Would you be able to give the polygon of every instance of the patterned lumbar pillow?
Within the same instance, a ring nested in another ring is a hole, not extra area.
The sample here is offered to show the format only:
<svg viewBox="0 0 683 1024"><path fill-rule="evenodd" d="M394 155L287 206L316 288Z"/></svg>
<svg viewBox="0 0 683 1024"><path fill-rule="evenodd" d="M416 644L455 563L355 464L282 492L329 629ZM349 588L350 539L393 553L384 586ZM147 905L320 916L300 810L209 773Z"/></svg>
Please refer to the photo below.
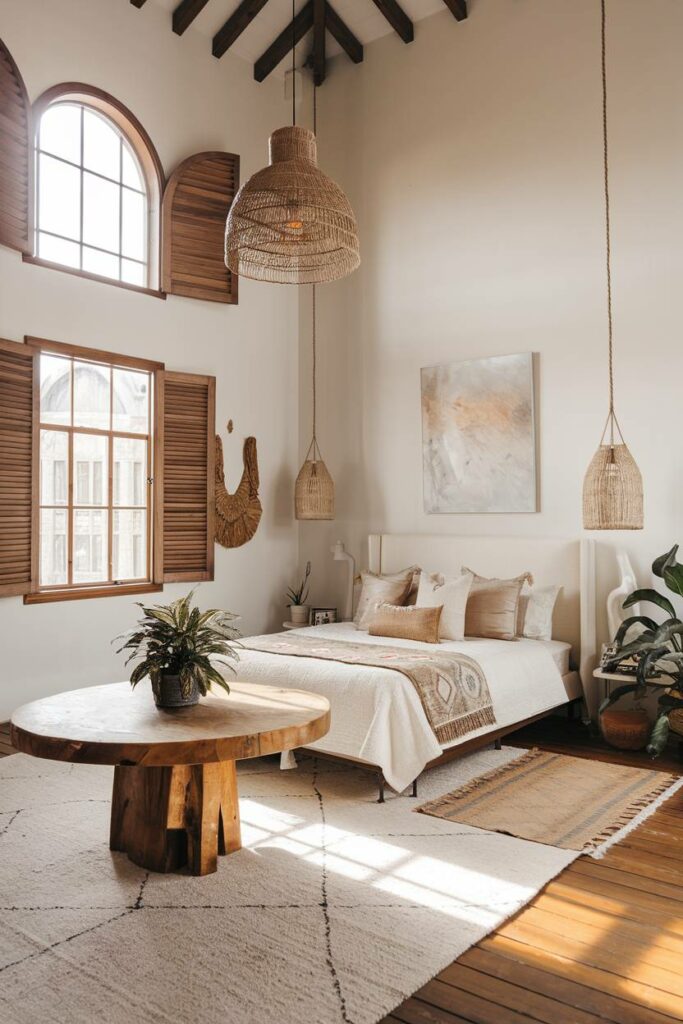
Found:
<svg viewBox="0 0 683 1024"><path fill-rule="evenodd" d="M526 638L538 640L551 640L553 629L553 612L559 594L562 588L554 585L532 587L525 583L520 594L517 623L517 634Z"/></svg>
<svg viewBox="0 0 683 1024"><path fill-rule="evenodd" d="M440 638L448 640L463 640L465 633L465 617L468 597L473 579L473 574L463 572L459 577L445 577L438 573L431 574L424 572L421 575L417 598L417 607L434 607L443 606L440 622Z"/></svg>
<svg viewBox="0 0 683 1024"><path fill-rule="evenodd" d="M518 610L521 591L525 582L532 583L533 579L530 573L525 573L512 579L484 578L464 567L461 572L473 574L473 578L467 604L465 619L465 636L480 637L513 641L517 639Z"/></svg>
<svg viewBox="0 0 683 1024"><path fill-rule="evenodd" d="M439 622L442 611L442 606L427 607L399 606L383 603L376 608L369 621L369 635L404 639L435 644L439 643Z"/></svg>
<svg viewBox="0 0 683 1024"><path fill-rule="evenodd" d="M367 629L371 618L378 606L383 603L387 603L401 606L405 604L413 582L414 570L412 566L402 572L389 575L380 575L367 571L361 573L361 591L355 616L354 623L357 629Z"/></svg>

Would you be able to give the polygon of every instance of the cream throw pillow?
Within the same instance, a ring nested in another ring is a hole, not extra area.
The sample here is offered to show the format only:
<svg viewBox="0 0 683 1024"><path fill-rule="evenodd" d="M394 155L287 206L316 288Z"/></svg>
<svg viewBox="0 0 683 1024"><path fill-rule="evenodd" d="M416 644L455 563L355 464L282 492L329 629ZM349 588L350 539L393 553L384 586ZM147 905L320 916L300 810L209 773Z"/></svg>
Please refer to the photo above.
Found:
<svg viewBox="0 0 683 1024"><path fill-rule="evenodd" d="M532 587L525 583L521 592L518 610L517 629L517 635L536 640L552 640L553 612L561 587L553 585Z"/></svg>
<svg viewBox="0 0 683 1024"><path fill-rule="evenodd" d="M468 598L474 575L466 571L457 577L445 577L438 573L422 572L417 597L417 607L434 607L443 606L440 622L440 638L448 640L463 640L465 633L465 617Z"/></svg>
<svg viewBox="0 0 683 1024"><path fill-rule="evenodd" d="M426 643L439 644L439 621L442 611L442 606L427 607L401 606L382 604L372 614L369 624L369 635L411 640Z"/></svg>
<svg viewBox="0 0 683 1024"><path fill-rule="evenodd" d="M465 636L480 637L513 641L517 639L518 610L521 591L525 582L533 582L531 574L525 573L515 578L506 580L493 578L489 579L482 577L463 566L462 573L470 573L474 576L467 604L465 619Z"/></svg>
<svg viewBox="0 0 683 1024"><path fill-rule="evenodd" d="M379 605L385 603L401 606L405 604L412 584L415 569L411 567L400 573L383 576L368 572L361 572L361 591L354 621L356 628L362 630L367 629L372 616Z"/></svg>

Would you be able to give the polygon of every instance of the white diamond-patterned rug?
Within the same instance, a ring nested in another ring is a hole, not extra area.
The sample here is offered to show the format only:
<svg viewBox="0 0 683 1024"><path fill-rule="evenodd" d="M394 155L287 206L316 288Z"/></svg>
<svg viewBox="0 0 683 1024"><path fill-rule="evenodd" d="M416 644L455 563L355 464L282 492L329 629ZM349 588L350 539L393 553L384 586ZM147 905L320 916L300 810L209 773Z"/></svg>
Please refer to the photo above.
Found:
<svg viewBox="0 0 683 1024"><path fill-rule="evenodd" d="M239 781L244 849L220 859L217 873L206 877L149 873L107 848L112 768L62 764L16 755L0 760L0 1002L3 1018L15 1024L338 1024L373 1024L460 954L525 904L578 854L412 812L417 801L391 794L384 805L376 804L376 785L368 772L308 759L297 770L282 772L276 759L242 762ZM519 749L488 750L430 772L420 780L420 800L433 798L519 756Z"/></svg>

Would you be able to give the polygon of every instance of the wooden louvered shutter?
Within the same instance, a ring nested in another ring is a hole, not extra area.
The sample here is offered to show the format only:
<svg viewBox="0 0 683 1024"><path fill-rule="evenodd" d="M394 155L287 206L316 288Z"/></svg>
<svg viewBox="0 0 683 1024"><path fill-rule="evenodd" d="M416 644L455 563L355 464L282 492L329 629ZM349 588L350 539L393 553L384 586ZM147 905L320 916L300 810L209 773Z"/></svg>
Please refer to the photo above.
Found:
<svg viewBox="0 0 683 1024"><path fill-rule="evenodd" d="M38 521L38 365L36 352L23 344L0 340L0 596L27 594L36 587L38 573L37 525Z"/></svg>
<svg viewBox="0 0 683 1024"><path fill-rule="evenodd" d="M0 244L13 248L30 255L32 251L32 182L31 123L30 104L22 78L8 50L0 39Z"/></svg>
<svg viewBox="0 0 683 1024"><path fill-rule="evenodd" d="M157 483L158 508L155 523L155 577L158 582L213 580L214 573L215 423L215 377L163 371L158 374Z"/></svg>
<svg viewBox="0 0 683 1024"><path fill-rule="evenodd" d="M168 293L194 298L233 304L238 302L238 282L224 264L224 238L227 215L239 185L239 156L218 152L204 152L190 157L177 167L170 177L164 193L162 208L162 289Z"/></svg>

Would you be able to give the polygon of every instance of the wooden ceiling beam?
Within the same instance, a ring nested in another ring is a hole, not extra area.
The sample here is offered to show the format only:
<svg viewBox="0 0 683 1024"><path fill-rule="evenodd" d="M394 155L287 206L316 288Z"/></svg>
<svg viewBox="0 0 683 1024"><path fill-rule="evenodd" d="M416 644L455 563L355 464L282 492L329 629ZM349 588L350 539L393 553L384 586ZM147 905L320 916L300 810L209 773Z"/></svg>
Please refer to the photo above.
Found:
<svg viewBox="0 0 683 1024"><path fill-rule="evenodd" d="M312 64L314 83L316 87L322 85L326 76L326 0L313 0L313 41Z"/></svg>
<svg viewBox="0 0 683 1024"><path fill-rule="evenodd" d="M461 21L466 19L468 15L467 8L467 0L442 0L457 20Z"/></svg>
<svg viewBox="0 0 683 1024"><path fill-rule="evenodd" d="M326 22L327 28L352 61L357 64L363 61L363 45L352 32L332 7L330 3L326 1Z"/></svg>
<svg viewBox="0 0 683 1024"><path fill-rule="evenodd" d="M413 23L400 6L397 0L373 0L376 6L401 38L406 44L412 42L414 38L414 28Z"/></svg>
<svg viewBox="0 0 683 1024"><path fill-rule="evenodd" d="M230 47L260 12L269 0L242 0L239 6L213 38L212 49L213 56L221 58Z"/></svg>
<svg viewBox="0 0 683 1024"><path fill-rule="evenodd" d="M172 19L172 27L174 32L181 36L207 4L209 0L182 0L174 9Z"/></svg>
<svg viewBox="0 0 683 1024"><path fill-rule="evenodd" d="M313 6L313 0L308 0L308 2L296 16L254 64L254 76L257 81L261 82L270 74L291 50L308 32L313 26L314 15Z"/></svg>

